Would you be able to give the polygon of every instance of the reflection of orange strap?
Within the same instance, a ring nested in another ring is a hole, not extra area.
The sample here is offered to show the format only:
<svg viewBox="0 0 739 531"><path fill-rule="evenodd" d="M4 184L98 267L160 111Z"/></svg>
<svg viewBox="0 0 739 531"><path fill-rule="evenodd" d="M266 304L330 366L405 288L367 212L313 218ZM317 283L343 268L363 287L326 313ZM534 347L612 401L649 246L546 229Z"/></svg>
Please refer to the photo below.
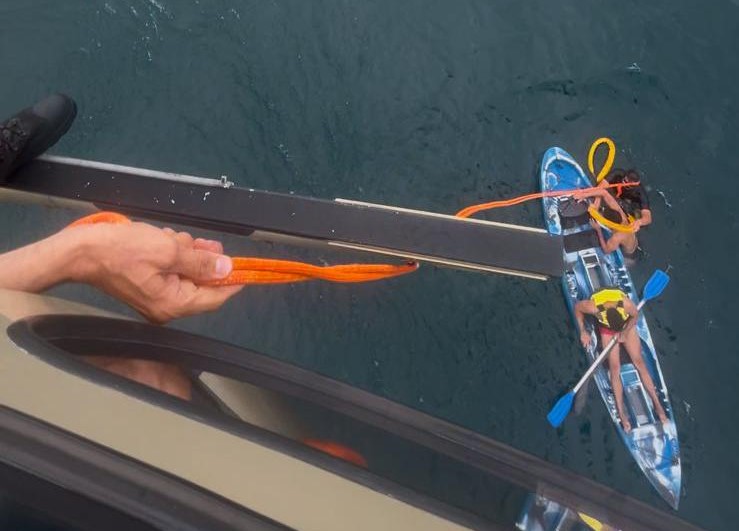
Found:
<svg viewBox="0 0 739 531"><path fill-rule="evenodd" d="M344 283L372 281L402 275L414 271L419 267L415 261L400 265L378 264L352 264L329 266L317 266L300 262L270 259L243 257L232 257L233 269L231 274L224 279L209 282L205 284L213 286L221 286L243 284L285 283L306 281L316 279ZM100 212L80 219L71 224L70 227L98 223L111 223L122 224L131 222L126 216L112 212Z"/></svg>
<svg viewBox="0 0 739 531"><path fill-rule="evenodd" d="M332 441L307 438L302 441L305 444L332 456L343 460L364 468L367 468L368 464L365 458L359 453L352 449Z"/></svg>

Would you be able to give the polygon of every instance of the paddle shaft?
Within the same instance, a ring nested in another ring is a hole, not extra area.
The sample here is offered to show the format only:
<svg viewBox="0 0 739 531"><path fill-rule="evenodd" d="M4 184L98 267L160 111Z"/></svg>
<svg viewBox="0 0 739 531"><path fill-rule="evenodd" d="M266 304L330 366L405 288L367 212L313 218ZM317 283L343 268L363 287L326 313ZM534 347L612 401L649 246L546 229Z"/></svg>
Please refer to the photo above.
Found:
<svg viewBox="0 0 739 531"><path fill-rule="evenodd" d="M590 367L574 387L572 392L576 394L581 387L588 379L609 353L615 345L620 335L616 333ZM638 313L646 302L648 300L644 299L638 303L637 308L637 319L638 317Z"/></svg>

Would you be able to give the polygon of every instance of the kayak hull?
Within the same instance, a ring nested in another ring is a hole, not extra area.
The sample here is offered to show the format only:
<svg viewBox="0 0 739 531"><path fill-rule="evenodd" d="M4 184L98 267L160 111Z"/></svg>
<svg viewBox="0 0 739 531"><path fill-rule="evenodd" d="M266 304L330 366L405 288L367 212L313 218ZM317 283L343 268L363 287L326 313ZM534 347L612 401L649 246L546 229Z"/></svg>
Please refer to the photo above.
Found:
<svg viewBox="0 0 739 531"><path fill-rule="evenodd" d="M664 424L659 421L637 371L624 351L622 355L621 378L624 389L624 404L633 429L628 434L624 431L619 418L606 364L599 366L593 377L617 431L639 466L654 487L670 506L677 510L681 488L681 466L677 433L673 412L653 341L643 311L636 322L644 361L657 389L661 404L670 420ZM577 301L589 298L598 288L614 285L626 293L636 305L639 295L630 275L620 249L607 255L603 253L585 217L566 216L566 199L548 197L543 199L545 221L550 234L564 237L566 243L564 252L565 272L562 278L563 289L568 308L574 320L574 306ZM575 160L563 149L555 147L547 150L543 157L540 176L542 191L559 191L593 186ZM588 362L594 361L601 349L593 322L587 322L586 327L591 336L591 344L586 350Z"/></svg>
<svg viewBox="0 0 739 531"><path fill-rule="evenodd" d="M549 499L545 495L531 493L526 500L522 511L516 523L516 528L521 531L581 531L585 529L601 531L620 531L617 527L613 527L601 519L597 519L583 512L577 511L566 506Z"/></svg>

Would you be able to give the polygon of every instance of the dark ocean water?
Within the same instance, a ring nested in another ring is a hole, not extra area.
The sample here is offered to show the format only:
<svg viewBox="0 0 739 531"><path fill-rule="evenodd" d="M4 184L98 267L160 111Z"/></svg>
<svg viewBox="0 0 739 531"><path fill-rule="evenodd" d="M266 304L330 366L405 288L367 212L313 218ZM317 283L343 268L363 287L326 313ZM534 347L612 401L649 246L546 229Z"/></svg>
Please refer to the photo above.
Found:
<svg viewBox="0 0 739 531"><path fill-rule="evenodd" d="M638 167L649 187L656 222L640 236L648 255L632 272L640 285L655 267L669 267L673 280L666 294L646 310L675 408L682 449L684 490L679 515L708 529L733 530L739 520L739 433L733 412L738 408L736 238L739 161L735 142L739 135L739 1L537 1L404 1L68 0L0 0L0 115L4 116L58 89L76 97L80 110L77 122L53 153L206 176L228 175L240 185L330 198L341 197L451 213L468 204L535 191L539 157L548 146L561 145L584 163L590 142L601 135L612 136L618 147L617 165ZM353 286L319 284L250 288L217 314L186 320L179 325L238 343L343 380L455 422L565 466L666 509L624 448L594 391L586 408L560 431L550 429L544 417L553 400L585 366L557 280L539 282L426 267L414 275L382 283ZM6 249L59 229L74 214L4 205L0 211L0 241ZM338 262L358 258L345 253L308 251L226 238L231 252ZM542 227L539 203L489 214L487 218ZM117 309L118 304L88 290L63 288L56 292Z"/></svg>

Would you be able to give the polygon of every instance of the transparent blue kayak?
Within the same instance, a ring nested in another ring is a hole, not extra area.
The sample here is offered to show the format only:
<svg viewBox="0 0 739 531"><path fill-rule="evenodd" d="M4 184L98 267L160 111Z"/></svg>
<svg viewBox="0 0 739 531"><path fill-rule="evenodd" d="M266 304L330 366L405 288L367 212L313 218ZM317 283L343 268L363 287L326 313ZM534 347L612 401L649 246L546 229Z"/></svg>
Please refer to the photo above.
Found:
<svg viewBox="0 0 739 531"><path fill-rule="evenodd" d="M521 513L516 523L516 528L521 531L592 531L596 529L600 531L622 531L618 528L610 525L587 514L575 510L549 499L542 495L532 494L528 496Z"/></svg>
<svg viewBox="0 0 739 531"><path fill-rule="evenodd" d="M632 428L629 434L623 430L617 411L614 395L609 379L607 362L595 371L594 379L616 429L638 465L658 492L674 510L678 508L681 486L681 467L677 431L667 389L644 313L640 312L637 329L641 341L642 355L657 389L657 393L670 421L661 423L654 411L652 403L643 386L638 373L626 354L622 354L621 377L624 389L624 403ZM629 295L634 303L638 303L639 294L631 278L620 249L607 255L602 252L583 206L563 198L543 198L543 204L546 226L550 234L563 236L565 244L565 271L562 282L566 302L574 320L574 306L577 301L589 298L593 292L603 287L617 287ZM546 151L541 164L540 183L543 192L592 187L592 183L572 156L561 148L553 147ZM589 363L595 359L602 348L593 323L587 322L586 326L591 335L590 346L585 350Z"/></svg>

